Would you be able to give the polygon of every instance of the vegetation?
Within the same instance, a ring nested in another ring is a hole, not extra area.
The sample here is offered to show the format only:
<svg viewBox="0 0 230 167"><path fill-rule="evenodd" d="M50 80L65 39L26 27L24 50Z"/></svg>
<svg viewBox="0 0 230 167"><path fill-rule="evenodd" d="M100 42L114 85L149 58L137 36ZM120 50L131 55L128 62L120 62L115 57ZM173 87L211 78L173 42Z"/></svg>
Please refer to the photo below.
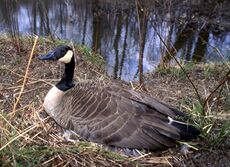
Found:
<svg viewBox="0 0 230 167"><path fill-rule="evenodd" d="M92 51L93 50L88 47L84 45L82 46L77 46L78 51L83 55L84 60L91 62L93 64L98 66L99 67L103 65L104 64L104 60L102 56L99 54Z"/></svg>
<svg viewBox="0 0 230 167"><path fill-rule="evenodd" d="M63 44L68 44L73 46L78 57L83 59L82 63L78 64L75 78L78 80L99 78L103 77L108 80L112 79L105 75L101 67L103 60L101 56L95 53L85 46L78 46L65 41L39 37L36 45L31 63L28 65L28 56L31 52L32 44L35 38L29 37L20 37L19 40L20 53L17 52L18 48L13 45L10 38L6 36L0 36L0 59L2 63L0 67L1 72L0 95L0 166L43 166L115 166L134 166L145 165L168 166L172 165L177 166L182 166L185 162L187 166L201 163L203 158L213 158L209 161L216 161L216 157L209 154L210 149L219 153L219 159L224 163L228 163L228 157L221 154L221 150L227 150L230 134L229 108L230 104L229 89L229 64L195 64L191 63L182 65L196 87L203 101L199 101L190 84L179 67L171 67L164 69L159 69L155 72L145 76L147 93L163 100L185 111L191 115L190 121L198 127L201 131L201 137L197 142L185 143L194 149L189 149L192 153L187 156L181 155L177 148L170 149L157 155L154 153L147 153L141 150L139 157L129 157L110 151L99 145L79 140L76 144L67 141L60 133L62 129L56 125L54 121L47 116L42 107L44 97L51 85L55 83L61 74L60 68L56 67L56 64L48 64L37 60L36 55L46 52L56 45ZM11 113L22 86L23 90L14 114ZM26 77L25 75L26 67L30 68ZM26 83L24 87L22 85L24 79L26 79ZM194 156L199 158L190 158Z"/></svg>
<svg viewBox="0 0 230 167"><path fill-rule="evenodd" d="M215 88L214 92L209 92L209 94L206 92L205 97L202 97L202 102L197 98L193 99L184 97L181 102L180 100L180 105L186 105L191 106L186 110L189 110L193 117L192 116L191 122L197 126L201 131L201 135L203 140L205 140L205 144L207 148L214 147L218 144L225 139L230 136L230 122L228 119L229 115L228 114L229 100L228 100L230 96L229 93L228 83L227 79L229 79L229 71L228 64L221 63L211 64L203 64L197 65L193 63L189 63L182 66L188 74L192 70L198 70L200 73L195 74L198 75L204 79L208 80L218 78L224 80L224 82L216 83L216 85L212 83L208 83L211 85L207 85ZM186 79L183 71L180 67L175 66L168 68L164 69L159 67L156 71L156 73L169 75L175 78L180 79ZM208 98L213 94L215 94L215 97L212 97L212 101ZM225 108L221 108L224 107L219 104L225 105ZM217 117L222 115L222 118ZM209 90L203 90L205 91L211 91ZM219 114L222 113L223 115Z"/></svg>

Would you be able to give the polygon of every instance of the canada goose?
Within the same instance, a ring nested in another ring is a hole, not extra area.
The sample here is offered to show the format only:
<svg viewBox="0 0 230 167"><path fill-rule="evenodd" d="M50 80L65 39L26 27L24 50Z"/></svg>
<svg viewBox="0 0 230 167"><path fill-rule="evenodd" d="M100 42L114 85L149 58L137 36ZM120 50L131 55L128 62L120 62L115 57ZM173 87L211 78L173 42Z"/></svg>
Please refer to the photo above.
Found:
<svg viewBox="0 0 230 167"><path fill-rule="evenodd" d="M152 97L130 89L123 88L113 83L97 80L92 80L80 82L73 84L73 78L75 63L73 50L68 46L58 46L57 48L45 55L41 55L37 58L41 60L56 60L65 63L65 69L64 74L60 81L50 90L46 96L43 104L46 111L56 122L58 124L65 129L71 130L75 132L86 140L113 146L154 150L160 150L175 146L176 140L189 140L197 138L199 131L194 127L183 122L177 121L178 117L183 118L187 117L185 114L175 109L164 103L159 101Z"/></svg>

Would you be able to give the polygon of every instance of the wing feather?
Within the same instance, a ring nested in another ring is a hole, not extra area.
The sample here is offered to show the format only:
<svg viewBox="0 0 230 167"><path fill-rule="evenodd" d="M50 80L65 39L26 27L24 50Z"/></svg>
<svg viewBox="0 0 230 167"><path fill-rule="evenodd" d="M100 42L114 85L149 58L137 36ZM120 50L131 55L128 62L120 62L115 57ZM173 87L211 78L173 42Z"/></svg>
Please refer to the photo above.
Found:
<svg viewBox="0 0 230 167"><path fill-rule="evenodd" d="M87 140L103 143L116 146L132 148L145 148L154 150L174 146L175 144L175 140L180 138L179 130L168 123L168 116L174 118L176 115L172 109L166 105L163 104L157 100L147 95L144 95L137 92L120 87L116 85L109 85L102 81L92 81L90 82L83 82L78 84L65 95L65 101L62 105L64 110L70 110L69 116L64 118L69 122L63 124L67 125L67 128L73 130ZM65 114L69 112L63 111ZM68 105L71 107L66 107Z"/></svg>

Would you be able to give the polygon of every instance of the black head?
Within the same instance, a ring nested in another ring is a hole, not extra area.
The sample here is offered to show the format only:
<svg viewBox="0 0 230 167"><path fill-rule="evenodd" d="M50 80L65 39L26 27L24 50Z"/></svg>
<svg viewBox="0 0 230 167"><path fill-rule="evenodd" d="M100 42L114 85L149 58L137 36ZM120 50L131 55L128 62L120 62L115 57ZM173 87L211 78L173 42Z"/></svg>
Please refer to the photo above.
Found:
<svg viewBox="0 0 230 167"><path fill-rule="evenodd" d="M54 60L54 61L56 60L67 64L68 63L70 62L73 56L73 51L71 47L65 45L61 45L57 47L52 51L45 55L41 55L37 57L41 60Z"/></svg>

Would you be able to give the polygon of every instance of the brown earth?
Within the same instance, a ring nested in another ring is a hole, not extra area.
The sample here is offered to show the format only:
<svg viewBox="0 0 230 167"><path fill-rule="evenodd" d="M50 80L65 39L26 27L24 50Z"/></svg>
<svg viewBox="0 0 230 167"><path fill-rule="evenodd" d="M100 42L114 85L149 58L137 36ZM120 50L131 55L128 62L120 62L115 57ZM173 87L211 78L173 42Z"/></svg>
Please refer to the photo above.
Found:
<svg viewBox="0 0 230 167"><path fill-rule="evenodd" d="M39 149L44 155L39 162L36 166L118 166L146 166L205 167L230 167L230 140L228 135L214 145L209 138L203 137L191 144L199 150L189 149L189 154L183 155L179 146L162 152L150 153L145 152L142 156L126 158L111 154L91 144L75 144L65 141L61 134L62 130L58 127L52 119L49 119L42 107L43 99L52 84L55 84L60 77L63 71L62 66L55 63L48 63L39 61L35 56L39 53L43 53L49 51L54 44L52 41L46 40L39 41L34 54L30 67L26 84L14 115L10 114L20 91L33 42L31 38L21 41L20 45L21 49L19 54L9 38L2 37L0 40L0 71L0 128L0 147L4 147L8 143L10 144L4 149L0 151L0 166L5 166L28 165L26 153L22 151L29 148L35 152ZM146 93L158 98L182 110L191 114L194 104L198 102L194 90L184 75L171 71L161 71L148 74L145 77L145 83ZM191 69L187 69L188 74L198 89L202 99L204 99L214 90L226 73L226 68L222 65L194 65ZM216 101L210 101L209 106L211 106L210 114L215 115L215 122L211 130L210 134L214 134L218 132L223 122L229 121L229 81L224 84L222 93L215 93ZM103 78L110 81L121 83L125 86L131 87L130 83L125 83L121 81L114 80L104 74L103 70L89 61L83 61L76 66L75 81L87 79ZM51 148L50 153L46 152L44 148ZM134 87L138 90L138 86L134 82ZM198 117L193 116L194 120ZM12 139L13 143L9 143ZM76 53L81 56L79 52ZM22 152L16 153L21 150Z"/></svg>

